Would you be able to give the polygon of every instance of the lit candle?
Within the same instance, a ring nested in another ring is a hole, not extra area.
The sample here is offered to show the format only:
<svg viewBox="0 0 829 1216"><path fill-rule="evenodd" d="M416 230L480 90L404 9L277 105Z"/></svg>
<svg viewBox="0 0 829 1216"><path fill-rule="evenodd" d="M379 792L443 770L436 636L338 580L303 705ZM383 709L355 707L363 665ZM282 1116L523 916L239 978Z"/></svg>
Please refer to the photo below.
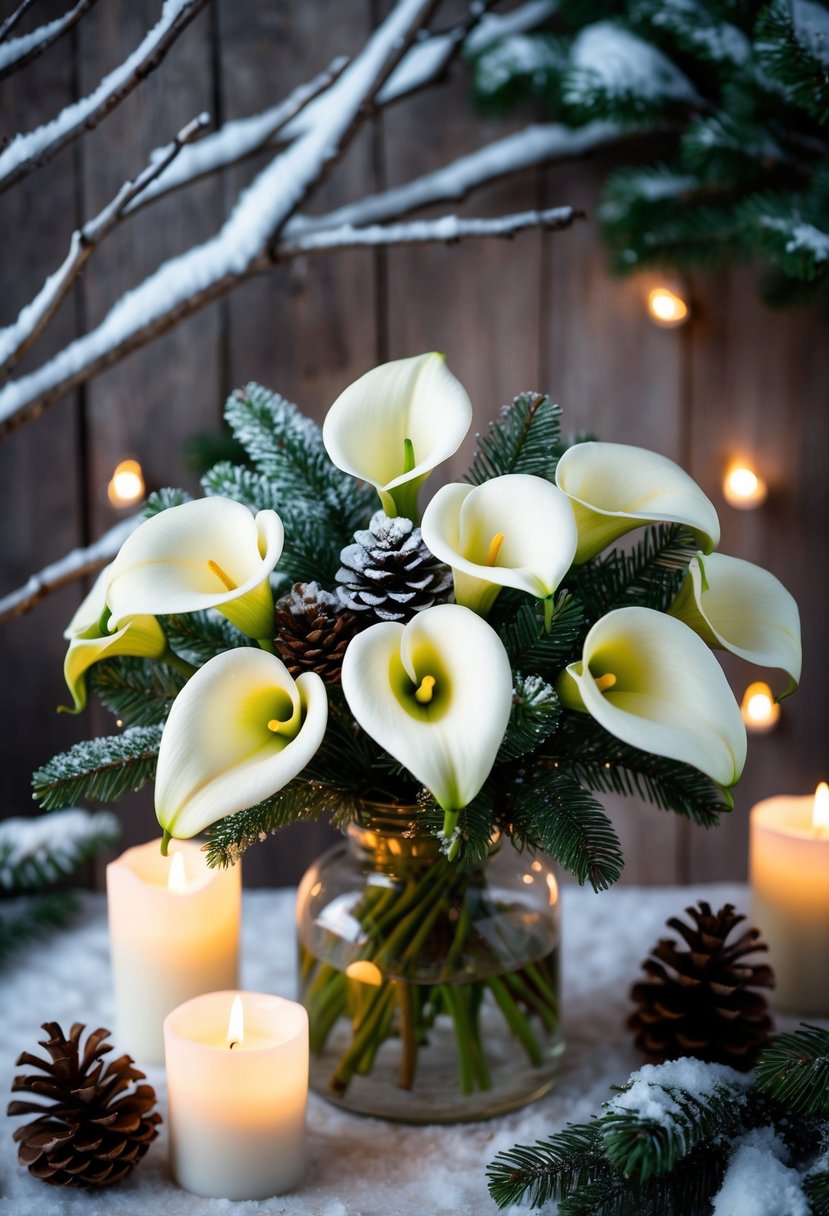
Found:
<svg viewBox="0 0 829 1216"><path fill-rule="evenodd" d="M829 1015L829 787L821 782L814 796L771 798L757 804L751 811L750 867L754 901L754 919L769 946L769 961L776 974L776 987L772 994L773 1003L782 1010L809 1016Z"/></svg>
<svg viewBox="0 0 829 1216"><path fill-rule="evenodd" d="M116 467L107 487L107 495L111 505L117 509L123 509L136 504L143 499L145 492L145 485L142 468L139 462L133 459L128 459L120 462Z"/></svg>
<svg viewBox="0 0 829 1216"><path fill-rule="evenodd" d="M741 716L748 731L757 734L765 734L772 730L778 722L780 715L780 706L775 700L769 685L761 681L750 683L746 689L741 702Z"/></svg>
<svg viewBox="0 0 829 1216"><path fill-rule="evenodd" d="M309 1068L308 1017L303 1006L276 996L256 993L215 992L189 1000L168 1015L164 1024L171 1168L175 1181L186 1190L203 1197L237 1200L264 1199L291 1189L301 1181L305 1166L305 1124Z"/></svg>
<svg viewBox="0 0 829 1216"><path fill-rule="evenodd" d="M734 464L728 470L723 481L723 494L726 501L730 506L739 509L752 509L758 507L764 503L767 497L768 489L766 482L751 468L743 464Z"/></svg>
<svg viewBox="0 0 829 1216"><path fill-rule="evenodd" d="M689 306L680 294L666 286L658 286L649 291L647 302L648 312L653 323L663 328L675 328L682 325L688 320L690 313Z"/></svg>
<svg viewBox="0 0 829 1216"><path fill-rule="evenodd" d="M198 843L176 840L167 857L161 856L159 840L129 849L106 867L111 952L115 993L117 1036L124 1049L142 1063L162 1063L164 1057L163 1020L170 1011L190 997L219 988L232 987L238 983L238 946L241 894L240 866L211 870Z"/></svg>

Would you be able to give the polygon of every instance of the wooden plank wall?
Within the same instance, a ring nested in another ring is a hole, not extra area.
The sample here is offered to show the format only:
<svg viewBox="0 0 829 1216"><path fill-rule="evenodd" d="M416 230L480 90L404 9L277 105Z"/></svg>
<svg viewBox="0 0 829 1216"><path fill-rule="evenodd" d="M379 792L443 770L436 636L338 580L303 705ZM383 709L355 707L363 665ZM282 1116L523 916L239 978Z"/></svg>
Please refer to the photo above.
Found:
<svg viewBox="0 0 829 1216"><path fill-rule="evenodd" d="M529 174L481 192L460 210L476 216L567 202L585 208L590 219L568 234L526 234L514 242L354 253L293 264L211 308L54 408L0 449L3 536L0 593L21 584L31 570L98 535L115 520L103 490L116 461L131 453L141 460L151 485L194 483L181 461L184 440L219 423L223 398L235 384L255 379L279 389L319 419L341 388L379 360L439 347L469 390L481 430L501 403L523 388L545 388L564 405L567 427L654 448L684 463L721 508L724 550L765 564L783 578L802 604L806 662L803 684L773 735L754 740L731 820L717 832L705 833L651 808L615 799L610 807L626 848L626 881L663 883L743 876L745 871L747 807L768 793L809 791L829 767L822 677L829 659L824 607L829 589L826 559L829 349L825 319L805 309L777 315L760 306L750 271L731 272L693 282L694 322L678 332L655 329L645 317L643 281L608 278L592 218L606 164L585 162ZM2 323L7 323L64 254L69 224L94 213L171 133L202 108L228 120L265 107L341 53L353 53L388 6L387 0L214 0L142 88L97 130L0 200ZM103 711L93 710L82 722L52 713L61 699L62 629L80 595L67 590L0 633L3 699L0 739L0 814L27 813L30 769L87 732L109 729ZM386 113L357 141L326 185L317 205L329 208L372 189L398 184L510 129L510 124L486 125L473 113L461 73L446 88L423 93ZM256 166L247 165L145 211L108 240L31 365L103 315L113 300L165 258L213 232ZM157 16L158 0L107 0L94 8L76 34L24 74L0 86L2 135L34 126L95 85L134 46ZM297 829L252 852L246 865L248 881L288 882L320 847L324 832ZM739 514L723 504L719 487L726 462L739 453L752 458L773 489L766 508ZM130 842L154 835L151 801L146 792L125 801L119 811ZM472 437L441 476L459 476L471 455ZM756 673L726 664L738 695ZM40 21L63 11L64 0L44 0L35 8Z"/></svg>

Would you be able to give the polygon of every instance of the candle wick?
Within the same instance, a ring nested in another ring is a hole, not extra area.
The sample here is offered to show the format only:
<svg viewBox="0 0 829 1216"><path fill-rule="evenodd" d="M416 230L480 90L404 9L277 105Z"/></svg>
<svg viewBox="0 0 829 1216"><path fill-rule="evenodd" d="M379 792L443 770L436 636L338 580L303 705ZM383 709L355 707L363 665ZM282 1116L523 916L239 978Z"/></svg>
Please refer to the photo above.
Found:
<svg viewBox="0 0 829 1216"><path fill-rule="evenodd" d="M231 1040L228 1046L231 1051L236 1045L238 1045L238 1041L236 1040Z"/></svg>

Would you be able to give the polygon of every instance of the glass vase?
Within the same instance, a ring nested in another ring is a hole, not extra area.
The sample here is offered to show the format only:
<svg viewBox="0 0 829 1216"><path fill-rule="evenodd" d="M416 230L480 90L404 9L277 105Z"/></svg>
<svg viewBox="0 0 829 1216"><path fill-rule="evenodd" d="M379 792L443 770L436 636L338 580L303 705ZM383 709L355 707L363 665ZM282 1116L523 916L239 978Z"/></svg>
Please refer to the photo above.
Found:
<svg viewBox="0 0 829 1216"><path fill-rule="evenodd" d="M435 837L417 830L417 808L369 806L347 830L347 840L328 851L307 871L298 890L299 994L310 1015L311 1088L328 1100L354 1112L412 1123L455 1122L487 1118L521 1106L543 1095L553 1085L561 1053L559 959L560 924L557 881L550 863L493 842L487 860L470 867L446 859Z"/></svg>

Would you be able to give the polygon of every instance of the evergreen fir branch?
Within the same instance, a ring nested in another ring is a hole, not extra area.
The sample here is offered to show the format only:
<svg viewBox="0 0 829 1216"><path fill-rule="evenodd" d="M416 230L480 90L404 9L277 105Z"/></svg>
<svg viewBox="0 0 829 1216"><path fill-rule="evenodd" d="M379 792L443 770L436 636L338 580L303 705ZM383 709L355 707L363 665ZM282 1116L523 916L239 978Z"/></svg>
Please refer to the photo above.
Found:
<svg viewBox="0 0 829 1216"><path fill-rule="evenodd" d="M558 697L553 687L536 674L526 676L518 674L514 678L513 702L510 717L496 760L496 764L521 757L532 751L556 730L561 710Z"/></svg>
<svg viewBox="0 0 829 1216"><path fill-rule="evenodd" d="M109 812L90 813L74 808L50 815L25 818L11 818L0 822L0 888L10 892L39 891L68 876L117 839L119 832L118 819Z"/></svg>
<svg viewBox="0 0 829 1216"><path fill-rule="evenodd" d="M829 1030L805 1024L792 1033L778 1035L762 1053L756 1066L757 1083L760 1090L785 1106L788 1111L802 1115L829 1115Z"/></svg>
<svg viewBox="0 0 829 1216"><path fill-rule="evenodd" d="M143 518L148 519L172 507L178 506L190 501L190 496L186 491L175 488L165 487L149 494L142 510Z"/></svg>
<svg viewBox="0 0 829 1216"><path fill-rule="evenodd" d="M109 710L126 726L150 726L160 724L166 720L173 701L186 681L182 673L161 663L154 663L131 657L119 656L96 663L88 673L89 687Z"/></svg>
<svg viewBox="0 0 829 1216"><path fill-rule="evenodd" d="M529 1146L519 1146L500 1152L487 1167L487 1177L490 1194L500 1209L523 1201L531 1207L540 1207L554 1199L562 1200L574 1188L588 1184L598 1172L609 1172L598 1133L597 1124L569 1125L555 1135Z"/></svg>
<svg viewBox="0 0 829 1216"><path fill-rule="evenodd" d="M57 756L33 774L33 796L45 810L54 810L73 805L82 798L104 801L115 801L127 793L138 789L154 778L161 735L161 726L130 727L119 735L80 742L61 755Z"/></svg>
<svg viewBox="0 0 829 1216"><path fill-rule="evenodd" d="M530 474L554 481L557 462L563 448L560 431L561 408L551 402L545 394L526 392L515 397L511 404L504 406L485 434L478 437L478 448L465 480L477 485L494 477L514 473Z"/></svg>
<svg viewBox="0 0 829 1216"><path fill-rule="evenodd" d="M374 492L336 468L326 453L319 427L281 396L255 384L250 384L231 395L226 406L226 418L237 440L241 443L260 472L279 485L284 500L324 510L334 528L341 528L348 537L367 521L375 504Z"/></svg>
<svg viewBox="0 0 829 1216"><path fill-rule="evenodd" d="M236 465L246 465L248 460L244 447L233 436L228 425L224 421L219 431L212 430L199 433L186 440L183 448L184 462L188 470L200 480L215 466L221 463Z"/></svg>
<svg viewBox="0 0 829 1216"><path fill-rule="evenodd" d="M740 14L735 13L732 5L727 19L719 18L712 9L716 6L691 0L668 4L661 0L635 0L630 6L630 18L642 32L657 37L663 50L667 50L667 44L695 60L725 74L745 70L751 54L751 46L747 33L732 21Z"/></svg>
<svg viewBox="0 0 829 1216"><path fill-rule="evenodd" d="M672 811L705 828L718 826L720 815L730 813L733 804L730 796L704 774L688 765L635 748L612 736L586 714L570 713L564 715L552 746L542 752L543 758L555 763L581 785L600 793L612 793L639 798L664 810Z"/></svg>
<svg viewBox="0 0 829 1216"><path fill-rule="evenodd" d="M581 601L563 592L556 601L549 634L545 629L543 604L522 596L523 602L516 612L499 623L497 612L491 614L491 623L498 633L514 668L534 672L546 679L553 680L569 662L580 656L584 627L584 615ZM503 593L496 602L497 610Z"/></svg>
<svg viewBox="0 0 829 1216"><path fill-rule="evenodd" d="M497 819L493 792L486 783L481 791L460 813L458 821L459 838L454 863L460 866L475 865L486 859L490 852L493 834L493 826ZM424 830L437 837L443 837L444 813L427 790L422 790L419 800L418 824Z"/></svg>
<svg viewBox="0 0 829 1216"><path fill-rule="evenodd" d="M738 212L744 221L749 240L788 278L809 282L829 279L829 211L819 212L810 208L808 199L791 194L757 194L749 198L739 207Z"/></svg>
<svg viewBox="0 0 829 1216"><path fill-rule="evenodd" d="M711 1198L719 1188L725 1168L726 1155L720 1146L706 1144L678 1163L669 1175L653 1177L644 1182L614 1172L597 1174L596 1178L571 1192L558 1206L559 1216L671 1216L687 1213L696 1216L709 1212Z"/></svg>
<svg viewBox="0 0 829 1216"><path fill-rule="evenodd" d="M560 96L560 81L567 64L568 46L564 40L545 33L511 35L486 48L472 60L473 85L476 103L483 113L499 116L517 104L544 98L555 108Z"/></svg>
<svg viewBox="0 0 829 1216"><path fill-rule="evenodd" d="M810 1205L811 1216L829 1216L829 1167L810 1172L805 1178L803 1188Z"/></svg>
<svg viewBox="0 0 829 1216"><path fill-rule="evenodd" d="M786 99L791 104L795 104L823 125L829 123L829 39L819 27L811 27L808 11L804 5L794 17L793 8L786 0L774 0L760 12L755 32L756 42L755 50L760 66L784 87Z"/></svg>
<svg viewBox="0 0 829 1216"><path fill-rule="evenodd" d="M679 524L661 524L646 529L643 537L631 551L615 549L571 570L567 578L567 586L583 603L588 620L596 620L613 609L628 606L648 607L663 612L669 608L685 575L690 560L698 550L698 543L692 533Z"/></svg>
<svg viewBox="0 0 829 1216"><path fill-rule="evenodd" d="M5 964L12 954L22 947L47 935L51 930L68 926L80 911L80 905L76 897L70 892L53 892L45 894L23 896L7 903L0 904L0 965Z"/></svg>
<svg viewBox="0 0 829 1216"><path fill-rule="evenodd" d="M277 481L255 469L225 460L218 463L209 469L201 478L202 487L206 495L228 497L245 505L255 513L264 510L281 511L284 495Z"/></svg>
<svg viewBox="0 0 829 1216"><path fill-rule="evenodd" d="M516 785L512 791L511 814L513 842L520 848L527 847L546 852L577 878L582 886L588 879L595 891L605 890L619 878L624 864L620 845L612 825L598 802L566 773L549 770L531 784Z"/></svg>
<svg viewBox="0 0 829 1216"><path fill-rule="evenodd" d="M240 646L255 646L256 642L243 634L226 618L217 612L200 610L190 613L163 617L159 618L171 649L186 660L199 667L220 653Z"/></svg>

